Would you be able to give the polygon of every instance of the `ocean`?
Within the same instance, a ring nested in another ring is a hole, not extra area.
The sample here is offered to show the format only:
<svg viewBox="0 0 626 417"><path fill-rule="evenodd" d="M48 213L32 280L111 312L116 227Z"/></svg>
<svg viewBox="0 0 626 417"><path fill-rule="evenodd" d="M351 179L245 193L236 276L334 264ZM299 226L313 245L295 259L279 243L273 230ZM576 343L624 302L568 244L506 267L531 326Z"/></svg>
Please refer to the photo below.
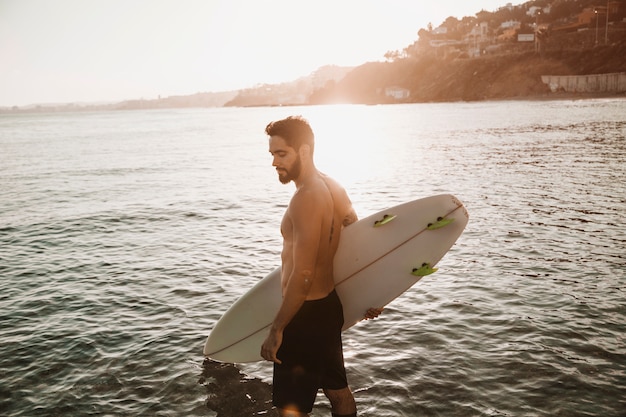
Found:
<svg viewBox="0 0 626 417"><path fill-rule="evenodd" d="M439 272L426 277L389 305L378 319L362 323L343 333L348 376L361 416L623 416L626 412L626 226L619 218L626 213L626 99L609 99L451 103L372 106L346 105L299 107L220 108L0 115L0 413L4 416L275 416L270 403L271 364L262 362L233 366L204 361L201 348L213 325L236 299L279 264L281 244L279 222L295 187L278 183L264 132L267 122L297 113L309 119L316 134L316 166L345 185L360 217L408 200L444 193L454 194L466 205L471 218L464 233L438 266ZM330 416L329 402L320 393L312 416Z"/></svg>

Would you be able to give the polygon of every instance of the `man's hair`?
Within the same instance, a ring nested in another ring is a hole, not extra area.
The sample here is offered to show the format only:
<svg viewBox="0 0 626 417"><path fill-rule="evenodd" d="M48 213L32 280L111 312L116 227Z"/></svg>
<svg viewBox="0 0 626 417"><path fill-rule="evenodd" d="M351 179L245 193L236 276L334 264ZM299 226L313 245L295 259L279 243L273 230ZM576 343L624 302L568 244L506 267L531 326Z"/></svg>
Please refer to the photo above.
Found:
<svg viewBox="0 0 626 417"><path fill-rule="evenodd" d="M281 120L271 122L266 126L265 131L268 136L278 136L284 139L288 145L298 151L302 145L306 144L310 146L312 153L314 149L314 134L311 127L306 119L301 116L290 116Z"/></svg>

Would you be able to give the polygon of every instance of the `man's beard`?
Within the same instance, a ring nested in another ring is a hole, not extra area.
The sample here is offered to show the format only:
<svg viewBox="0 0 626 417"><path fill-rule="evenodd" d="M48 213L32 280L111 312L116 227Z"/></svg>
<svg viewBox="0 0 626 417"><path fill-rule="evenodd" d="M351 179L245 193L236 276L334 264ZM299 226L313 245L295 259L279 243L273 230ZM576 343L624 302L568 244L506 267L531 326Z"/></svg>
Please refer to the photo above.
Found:
<svg viewBox="0 0 626 417"><path fill-rule="evenodd" d="M281 175L279 171L279 181L283 184L287 184L293 180L299 177L302 167L300 158L298 157L289 170L285 169L285 173Z"/></svg>

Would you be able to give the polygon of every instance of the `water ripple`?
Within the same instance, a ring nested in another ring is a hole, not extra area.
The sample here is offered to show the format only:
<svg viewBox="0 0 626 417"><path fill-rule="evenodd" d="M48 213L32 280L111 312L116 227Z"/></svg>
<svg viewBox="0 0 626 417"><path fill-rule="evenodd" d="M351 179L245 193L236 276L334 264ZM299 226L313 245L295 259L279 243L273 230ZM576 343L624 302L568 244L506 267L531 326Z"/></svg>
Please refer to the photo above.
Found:
<svg viewBox="0 0 626 417"><path fill-rule="evenodd" d="M235 300L278 264L281 247L277 226L293 188L278 185L261 135L264 123L287 111L308 114L317 128L319 165L346 185L361 216L405 200L443 192L459 195L472 215L466 232L439 265L440 269L390 304L381 318L359 324L344 334L345 354L350 382L363 416L619 416L626 407L626 310L623 302L626 291L626 228L619 220L626 207L623 183L626 176L626 126L623 99L586 101L469 103L387 106L318 107L294 109L211 109L80 114L30 115L27 124L0 117L0 185L0 326L2 330L0 404L3 415L218 416L276 415L270 404L271 367L265 362L234 366L201 361L202 343L213 325ZM345 142L346 132L337 132L336 114L354 127L359 146ZM320 395L312 416L329 415L329 403ZM337 162L337 151L352 158Z"/></svg>

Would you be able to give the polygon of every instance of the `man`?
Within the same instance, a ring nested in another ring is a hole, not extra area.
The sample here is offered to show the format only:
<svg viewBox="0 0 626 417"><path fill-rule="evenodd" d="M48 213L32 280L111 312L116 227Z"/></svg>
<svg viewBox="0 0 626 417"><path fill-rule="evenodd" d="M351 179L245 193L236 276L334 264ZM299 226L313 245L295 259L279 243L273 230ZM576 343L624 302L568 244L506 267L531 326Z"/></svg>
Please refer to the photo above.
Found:
<svg viewBox="0 0 626 417"><path fill-rule="evenodd" d="M296 190L281 222L281 232L283 237L282 262L282 283L283 301L260 352L264 359L274 362L273 402L282 417L306 416L311 412L317 392L321 387L330 401L333 416L356 416L356 403L347 382L342 350L341 330L343 323L342 306L334 288L333 261L338 245L342 228L356 221L357 217L346 191L335 181L317 170L313 161L314 135L309 123L301 117L290 117L270 123L265 130L269 138L269 149L280 181L284 184L294 181ZM373 308L364 313L366 319L375 318L383 309Z"/></svg>

